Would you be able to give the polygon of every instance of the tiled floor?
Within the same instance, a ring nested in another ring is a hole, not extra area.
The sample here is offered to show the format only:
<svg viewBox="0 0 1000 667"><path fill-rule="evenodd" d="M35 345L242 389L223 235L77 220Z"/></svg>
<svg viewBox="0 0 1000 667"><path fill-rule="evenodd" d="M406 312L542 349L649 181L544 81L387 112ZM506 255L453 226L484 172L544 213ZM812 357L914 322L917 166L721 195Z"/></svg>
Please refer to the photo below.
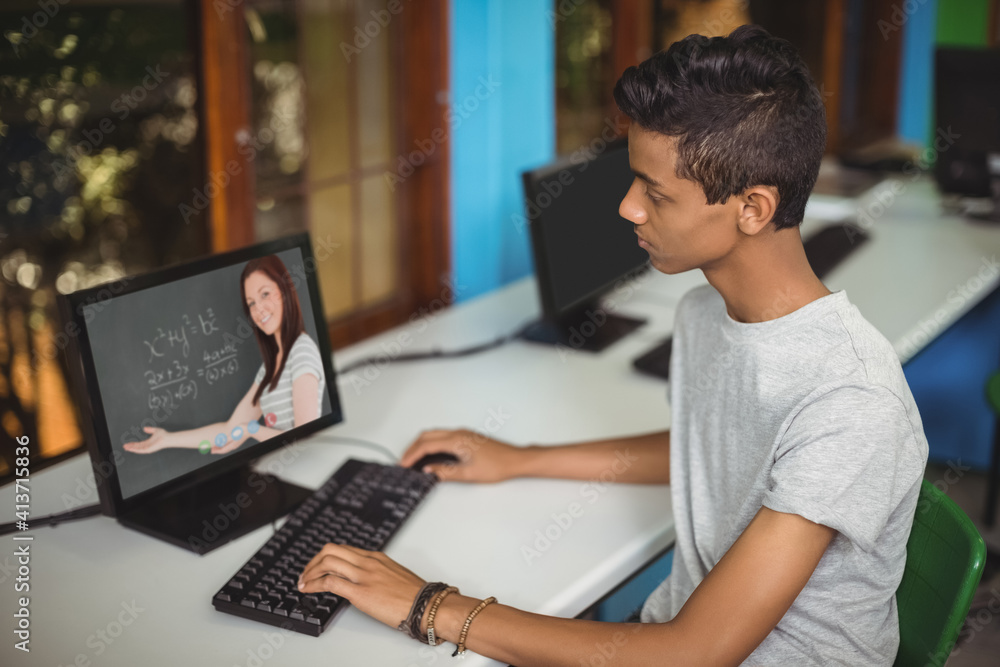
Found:
<svg viewBox="0 0 1000 667"><path fill-rule="evenodd" d="M990 553L984 575L958 643L948 663L948 667L997 667L1000 663L1000 607L1000 518L989 531L982 524L986 482L984 474L970 471L962 471L956 482L949 484L947 480L956 478L955 472L948 474L948 467L932 464L928 467L925 477L930 481L946 485L946 493L957 502L976 524L984 538Z"/></svg>

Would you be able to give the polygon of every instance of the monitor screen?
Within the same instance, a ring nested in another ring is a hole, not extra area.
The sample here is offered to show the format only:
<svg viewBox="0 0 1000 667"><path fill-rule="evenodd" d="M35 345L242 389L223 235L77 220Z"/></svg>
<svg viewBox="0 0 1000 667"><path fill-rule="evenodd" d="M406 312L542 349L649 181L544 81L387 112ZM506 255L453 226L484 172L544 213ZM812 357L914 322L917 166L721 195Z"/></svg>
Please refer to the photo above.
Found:
<svg viewBox="0 0 1000 667"><path fill-rule="evenodd" d="M560 163L524 174L526 209L531 225L533 250L543 309L547 316L555 317L572 307L593 299L614 286L616 282L648 265L648 254L638 245L633 225L619 215L619 207L633 180L629 165L627 142L622 140L609 145L603 153L590 161Z"/></svg>
<svg viewBox="0 0 1000 667"><path fill-rule="evenodd" d="M991 195L990 160L997 161L1000 157L1000 49L941 48L937 50L935 62L936 102L936 126L938 130L931 143L937 155L934 171L936 180L944 192L974 197L987 197Z"/></svg>
<svg viewBox="0 0 1000 667"><path fill-rule="evenodd" d="M130 500L177 481L217 473L276 448L293 436L341 421L326 329L315 279L315 267L307 237L301 236L218 256L72 295L68 300L72 322L80 327L78 346L91 417L92 437L101 461L112 462L117 499L127 505Z"/></svg>

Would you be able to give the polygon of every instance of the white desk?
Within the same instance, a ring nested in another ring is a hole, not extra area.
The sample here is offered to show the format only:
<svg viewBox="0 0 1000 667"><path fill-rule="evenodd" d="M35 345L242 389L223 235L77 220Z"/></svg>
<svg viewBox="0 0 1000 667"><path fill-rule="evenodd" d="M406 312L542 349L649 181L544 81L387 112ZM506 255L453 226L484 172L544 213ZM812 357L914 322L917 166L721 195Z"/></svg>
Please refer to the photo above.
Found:
<svg viewBox="0 0 1000 667"><path fill-rule="evenodd" d="M431 650L349 608L319 639L288 632L214 611L209 598L270 535L270 525L202 557L125 529L106 516L33 531L31 570L31 655L14 650L12 633L14 544L7 535L0 550L1 615L7 619L0 657L3 665L186 665L262 665L415 666L452 664L449 644ZM651 323L599 355L567 353L521 341L471 358L390 365L364 385L342 376L339 387L347 421L327 433L375 440L400 454L422 428L467 426L515 443L571 441L658 430L670 425L664 383L632 372L630 361L671 331L674 305L685 291L705 281L699 272L670 277L649 273L632 292L615 294L619 313L647 315ZM449 581L466 592L541 613L573 617L674 541L668 488L519 480L492 486L439 485L389 544L388 553L426 579ZM1000 229L940 216L930 185L917 181L868 230L873 237L825 280L831 289L845 289L861 310L894 344L905 361L919 348L912 333L933 320L928 341L989 293L997 285L997 274L973 282L983 262L1000 253ZM337 353L338 366L381 352L405 330L413 336L405 350L461 347L514 329L538 313L534 282L528 278L489 295L444 311L422 324L404 326ZM323 442L320 434L280 456L273 453L262 465L299 484L318 487L346 457L378 459L370 450ZM85 503L96 502L96 494L86 495L87 459L79 457L32 476L32 513L36 516L66 509L63 497L82 489ZM581 503L584 513L530 564L521 547L536 548L537 531L555 531L552 513L564 513L573 502ZM816 197L808 216L835 220L876 198L876 190L852 205ZM0 489L0 508L13 506L13 488ZM471 654L463 663L472 666L498 664ZM811 218L802 227L806 236L822 223ZM964 289L961 304L949 297Z"/></svg>
<svg viewBox="0 0 1000 667"><path fill-rule="evenodd" d="M95 665L330 665L363 667L453 664L448 644L431 650L349 608L319 639L289 632L214 611L210 597L272 534L269 525L201 557L122 527L108 517L99 517L31 531L31 656L15 651L9 628L14 608L11 579L5 580L0 612L5 619L0 665L69 665L80 655ZM428 580L446 580L472 595L497 597L501 602L547 614L575 616L674 541L668 488L613 485L600 489L579 482L519 480L493 486L444 484L432 492L391 542L386 552ZM515 442L559 442L663 429L670 423L662 382L633 374L627 362L656 338L626 340L603 356L572 354L564 360L551 348L518 342L471 358L393 365L357 392L346 375L339 383L347 422L326 432L366 438L401 453L421 429L438 426L491 429L490 415L499 415L504 423L491 434ZM402 327L414 336L409 349L462 346L511 329L538 313L532 282L524 282L441 313L419 334L416 326ZM275 463L282 478L317 488L347 457L379 459L372 450L319 442L321 435L285 454L286 466L275 453L261 464ZM80 456L32 477L32 514L38 516L65 509L61 494L71 494L87 478L88 460ZM543 531L575 501L583 505L584 513L537 558L526 561L521 546L535 547L536 531ZM380 343L396 338L396 329L336 355L339 364L380 351ZM117 616L132 602L143 610L123 629ZM0 556L13 566L13 541L6 535ZM0 506L13 508L12 488L0 490ZM470 654L463 663L472 666L498 664ZM268 636L281 644L270 660L254 661L272 653ZM96 632L121 633L108 646Z"/></svg>

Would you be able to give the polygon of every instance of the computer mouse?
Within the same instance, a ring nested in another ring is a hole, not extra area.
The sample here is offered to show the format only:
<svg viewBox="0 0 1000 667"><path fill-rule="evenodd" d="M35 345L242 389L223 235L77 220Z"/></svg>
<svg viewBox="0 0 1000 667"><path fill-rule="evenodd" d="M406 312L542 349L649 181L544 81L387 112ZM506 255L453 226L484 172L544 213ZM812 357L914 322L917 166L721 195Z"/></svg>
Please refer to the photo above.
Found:
<svg viewBox="0 0 1000 667"><path fill-rule="evenodd" d="M454 454L447 452L435 452L423 456L416 462L409 467L412 470L422 471L425 466L444 463L459 463L460 459Z"/></svg>

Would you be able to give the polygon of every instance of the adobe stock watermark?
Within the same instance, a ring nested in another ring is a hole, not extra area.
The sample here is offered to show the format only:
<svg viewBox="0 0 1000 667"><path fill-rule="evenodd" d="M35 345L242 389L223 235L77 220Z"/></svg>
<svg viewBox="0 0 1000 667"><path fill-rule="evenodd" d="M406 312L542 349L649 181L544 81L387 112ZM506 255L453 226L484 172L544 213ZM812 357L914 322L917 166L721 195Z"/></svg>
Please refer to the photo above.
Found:
<svg viewBox="0 0 1000 667"><path fill-rule="evenodd" d="M927 3L927 0L904 0L898 4L893 4L889 19L879 19L876 24L884 41L888 40L891 34L900 30L903 28L911 16Z"/></svg>
<svg viewBox="0 0 1000 667"><path fill-rule="evenodd" d="M22 377L26 376L30 378L44 362L51 362L69 345L71 341L80 335L82 329L71 319L49 339L43 340L34 347L30 365L20 365L17 373ZM122 293L132 279L128 277L123 277L105 284L86 303L78 304L77 313L87 325L106 308L106 302L115 296Z"/></svg>
<svg viewBox="0 0 1000 667"><path fill-rule="evenodd" d="M728 26L743 20L742 16L738 14L733 10L745 11L749 4L749 0L741 0L723 8L717 15L706 19L701 23L704 29L700 32L712 35L723 34ZM556 4L554 10L546 11L546 17L551 28L555 29L558 24L568 19L587 0L559 0Z"/></svg>
<svg viewBox="0 0 1000 667"><path fill-rule="evenodd" d="M415 150L397 155L397 165L395 171L385 171L383 177L390 191L394 192L397 186L403 183L415 172L416 168L423 165L451 135L440 126L432 131L429 137L414 141ZM454 131L477 110L481 104L491 97L502 84L494 79L492 74L478 77L478 84L472 92L457 103L450 105L443 115L444 123Z"/></svg>
<svg viewBox="0 0 1000 667"><path fill-rule="evenodd" d="M460 441L453 453L462 461L466 460L481 448L483 443L500 431L511 418L511 414L505 411L505 407L501 405L494 408L489 408L481 429L460 429L456 431L460 437ZM444 463L445 466L456 465L451 463Z"/></svg>
<svg viewBox="0 0 1000 667"><path fill-rule="evenodd" d="M216 12L218 18L222 19L225 15L239 7L243 4L243 0L213 0L212 5Z"/></svg>
<svg viewBox="0 0 1000 667"><path fill-rule="evenodd" d="M90 653L79 653L65 666L61 662L59 667L90 667L93 663L91 658L100 658L122 636L128 627L132 626L145 609L139 606L134 599L129 602L122 601L120 610L114 618L103 626L96 629L86 640L86 646L90 649Z"/></svg>
<svg viewBox="0 0 1000 667"><path fill-rule="evenodd" d="M648 269L639 275L622 278L617 281L612 291L603 298L601 306L592 310L587 310L583 313L584 318L576 324L570 325L565 342L558 342L555 346L561 362L565 363L569 358L578 353L590 339L594 337L607 322L610 316L614 316L621 306L629 302L635 293L643 283L651 278L654 274L652 269Z"/></svg>
<svg viewBox="0 0 1000 667"><path fill-rule="evenodd" d="M932 482L932 485L946 495L951 487L955 486L964 478L965 474L972 470L971 466L963 465L960 458L956 461L947 460L946 464L946 468L939 479ZM916 509L920 514L924 514L932 508L936 500L928 496L924 496L920 500Z"/></svg>
<svg viewBox="0 0 1000 667"><path fill-rule="evenodd" d="M551 521L543 528L535 530L530 541L521 545L520 552L526 563L530 565L547 552L566 534L572 529L585 514L588 506L595 504L607 490L608 486L624 474L638 461L638 457L631 455L628 448L623 451L615 451L615 461L596 478L584 483L579 490L579 495L585 502L574 501L568 504L564 511L550 513Z"/></svg>
<svg viewBox="0 0 1000 667"><path fill-rule="evenodd" d="M612 634L608 641L604 642L594 642L593 649L586 663L582 658L580 662L581 667L606 667L616 664L616 659L620 651L627 645L630 636L640 631L643 627L641 623L635 623L633 628L629 632L623 631L617 631Z"/></svg>
<svg viewBox="0 0 1000 667"><path fill-rule="evenodd" d="M79 160L94 153L119 126L117 122L106 116L99 120L95 128L81 130L82 141L74 144L67 149L64 160L53 161L53 172L56 178L68 178ZM132 112L155 90L171 76L170 72L164 71L158 65L145 67L146 73L139 83L113 100L109 107L110 111L114 112L119 123L127 119Z"/></svg>
<svg viewBox="0 0 1000 667"><path fill-rule="evenodd" d="M851 223L855 223L864 230L870 229L889 210L908 188L908 182L893 177L881 183L873 190L871 199L862 207L856 208L856 219L844 220L844 230L852 244L858 235ZM939 154L948 150L962 136L950 127L938 128L933 142L919 153L916 158L905 163L901 171L903 175L908 177L909 182L915 181L923 174L932 168Z"/></svg>
<svg viewBox="0 0 1000 667"><path fill-rule="evenodd" d="M600 133L587 144L576 149L570 156L569 161L570 165L558 172L554 178L546 178L541 185L541 191L537 192L534 197L525 202L525 212L512 213L510 219L518 233L523 233L535 219L554 203L575 180L575 176L589 169L590 163L606 151L610 143L622 136L629 126L629 119L620 113L610 117L606 117Z"/></svg>
<svg viewBox="0 0 1000 667"><path fill-rule="evenodd" d="M380 352L358 369L345 372L341 371L341 377L345 377L357 395L380 378L383 371L397 358L413 345L416 336L424 332L446 307L453 304L463 292L468 290L468 286L457 284L447 275L442 278L444 285L439 296L410 316L407 327L396 334L392 340L380 343Z"/></svg>
<svg viewBox="0 0 1000 667"><path fill-rule="evenodd" d="M237 151L243 160L229 159L221 170L210 172L209 176L202 188L193 188L190 203L181 202L178 206L178 210L185 223L189 224L194 216L208 208L212 200L228 187L233 178L243 173L245 166L254 163L258 153L264 149L296 119L290 114L275 113L266 126L255 135L242 131L237 136Z"/></svg>
<svg viewBox="0 0 1000 667"><path fill-rule="evenodd" d="M54 18L69 0L39 0L36 4L39 10L28 16L23 16L19 32L12 30L7 30L4 34L18 58L20 58L20 48L28 41L34 38L40 30L47 26L50 20Z"/></svg>
<svg viewBox="0 0 1000 667"><path fill-rule="evenodd" d="M933 315L920 321L915 327L908 332L896 347L897 354L907 359L921 349L937 336L956 314L961 312L972 301L977 300L977 295L981 294L984 288L995 283L1000 275L1000 264L995 255L989 258L982 257L975 273L965 281L949 291L946 297L946 303L936 310Z"/></svg>
<svg viewBox="0 0 1000 667"><path fill-rule="evenodd" d="M358 55L389 26L395 16L401 14L404 8L403 0L389 0L384 9L370 11L371 20L366 22L363 27L359 25L355 26L353 33L353 39L351 43L341 41L339 46L346 62L350 63L353 57ZM410 3L413 0L405 0Z"/></svg>
<svg viewBox="0 0 1000 667"><path fill-rule="evenodd" d="M937 667L944 667L949 658L960 654L964 647L973 641L978 634L995 621L997 616L1000 612L1000 591L995 587L990 587L990 596L987 601L969 612L965 620L965 624L960 632L957 640L936 654L927 653L927 664Z"/></svg>
<svg viewBox="0 0 1000 667"><path fill-rule="evenodd" d="M187 543L192 550L206 550L219 539L224 537L226 532L253 503L262 495L284 470L301 456L302 447L296 442L283 447L269 460L263 471L250 473L246 483L253 493L241 491L230 500L218 503L218 512L210 519L203 519L197 534L188 535Z"/></svg>
<svg viewBox="0 0 1000 667"><path fill-rule="evenodd" d="M290 621L285 621L279 626L278 630L271 630L261 633L262 641L255 647L247 649L245 667L260 667L274 656L277 651L284 646L286 639L292 632Z"/></svg>

